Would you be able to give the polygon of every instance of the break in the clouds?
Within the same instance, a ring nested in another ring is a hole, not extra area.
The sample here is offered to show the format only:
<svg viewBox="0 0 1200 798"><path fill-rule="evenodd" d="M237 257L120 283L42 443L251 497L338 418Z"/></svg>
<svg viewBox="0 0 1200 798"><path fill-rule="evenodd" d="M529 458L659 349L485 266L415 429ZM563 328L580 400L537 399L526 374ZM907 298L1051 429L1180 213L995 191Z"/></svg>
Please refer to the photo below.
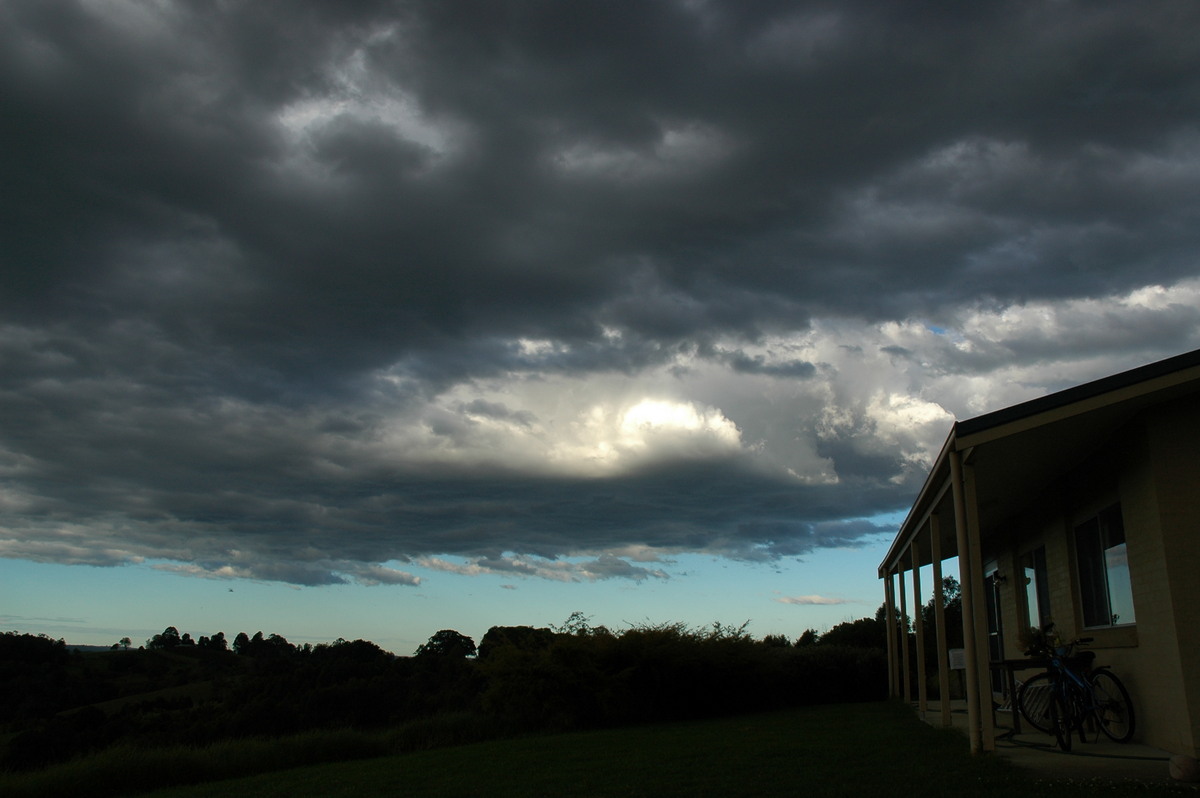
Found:
<svg viewBox="0 0 1200 798"><path fill-rule="evenodd" d="M1200 9L1190 2L1024 4L654 2L631 7L599 2L162 3L9 1L0 5L0 269L0 557L99 565L141 562L199 576L299 583L417 584L408 568L566 581L667 578L682 552L764 561L857 544L888 531L869 519L906 507L954 417L966 417L1200 345L1200 39Z"/></svg>

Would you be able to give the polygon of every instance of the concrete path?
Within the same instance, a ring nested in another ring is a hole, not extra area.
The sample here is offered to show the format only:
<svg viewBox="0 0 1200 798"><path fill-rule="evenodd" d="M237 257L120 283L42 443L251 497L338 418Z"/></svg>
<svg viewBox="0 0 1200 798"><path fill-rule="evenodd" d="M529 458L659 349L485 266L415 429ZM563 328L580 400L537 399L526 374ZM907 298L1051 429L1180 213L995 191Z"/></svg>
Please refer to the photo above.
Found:
<svg viewBox="0 0 1200 798"><path fill-rule="evenodd" d="M1071 752L1061 752L1052 736L1030 729L1026 723L1020 734L1012 734L1011 713L997 711L997 741L996 754L1011 760L1014 764L1050 779L1095 780L1110 782L1168 783L1181 785L1170 776L1169 765L1170 753L1136 742L1117 744L1103 737L1096 743L1080 743L1076 737ZM952 702L952 726L967 734L967 712ZM932 725L941 725L940 710L935 701L930 703L924 719ZM1200 794L1200 784L1192 785Z"/></svg>

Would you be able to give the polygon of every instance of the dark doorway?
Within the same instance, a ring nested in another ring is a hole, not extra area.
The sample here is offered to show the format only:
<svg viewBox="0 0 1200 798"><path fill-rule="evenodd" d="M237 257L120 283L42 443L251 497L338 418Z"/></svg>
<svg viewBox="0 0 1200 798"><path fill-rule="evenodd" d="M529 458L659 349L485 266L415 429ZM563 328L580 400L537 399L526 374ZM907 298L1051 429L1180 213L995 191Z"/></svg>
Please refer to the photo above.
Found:
<svg viewBox="0 0 1200 798"><path fill-rule="evenodd" d="M994 569L985 577L985 599L987 611L988 653L990 662L999 662L1004 659L1003 636L1003 628L1000 607L1000 583L997 577L997 573ZM1006 690L1003 669L990 668L990 676L993 693L1003 694Z"/></svg>

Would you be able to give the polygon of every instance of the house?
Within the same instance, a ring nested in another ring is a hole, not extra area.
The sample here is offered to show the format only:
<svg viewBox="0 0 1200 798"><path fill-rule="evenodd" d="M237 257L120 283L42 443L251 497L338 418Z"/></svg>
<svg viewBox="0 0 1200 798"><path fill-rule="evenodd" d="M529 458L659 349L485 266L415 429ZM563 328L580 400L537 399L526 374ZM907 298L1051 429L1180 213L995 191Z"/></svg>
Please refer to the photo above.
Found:
<svg viewBox="0 0 1200 798"><path fill-rule="evenodd" d="M995 748L993 701L1002 702L1010 691L1002 662L1022 659L1026 631L1051 619L1063 638L1091 637L1098 664L1109 664L1130 690L1137 717L1135 739L1195 762L1200 756L1200 354L1198 350L954 424L919 494L879 568L890 618L913 617L918 653L936 647L937 674L925 672L925 656L913 656L896 634L888 641L892 692L926 707L927 683L947 695L948 656L940 591L934 591L934 628L928 628L911 598L942 582L942 562L957 556L961 590L969 730L973 752ZM949 702L942 701L942 724L949 725ZM921 591L922 565L933 580Z"/></svg>

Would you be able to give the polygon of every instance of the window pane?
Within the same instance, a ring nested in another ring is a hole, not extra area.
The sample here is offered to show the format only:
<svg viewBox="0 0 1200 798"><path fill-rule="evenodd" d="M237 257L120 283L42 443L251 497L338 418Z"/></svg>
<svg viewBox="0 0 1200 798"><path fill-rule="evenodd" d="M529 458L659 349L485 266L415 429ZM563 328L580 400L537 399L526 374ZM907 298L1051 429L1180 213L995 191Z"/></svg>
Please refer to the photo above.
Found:
<svg viewBox="0 0 1200 798"><path fill-rule="evenodd" d="M1100 544L1099 525L1098 519L1093 518L1076 528L1075 532L1081 599L1085 626L1090 627L1111 625L1111 620L1108 605L1103 551Z"/></svg>
<svg viewBox="0 0 1200 798"><path fill-rule="evenodd" d="M1129 571L1126 553L1126 544L1123 542L1107 549L1104 551L1112 625L1134 623L1135 619Z"/></svg>
<svg viewBox="0 0 1200 798"><path fill-rule="evenodd" d="M1021 556L1021 564L1024 581L1027 614L1025 619L1028 627L1039 628L1049 619L1051 612L1049 602L1049 584L1045 558L1045 547L1040 547Z"/></svg>
<svg viewBox="0 0 1200 798"><path fill-rule="evenodd" d="M1113 625L1134 623L1135 619L1122 514L1119 505L1114 505L1101 512L1099 518L1107 582L1107 589L1111 616L1110 621Z"/></svg>
<svg viewBox="0 0 1200 798"><path fill-rule="evenodd" d="M1028 612L1026 620L1026 625L1031 628L1040 626L1039 620L1042 614L1038 604L1037 576L1036 571L1031 565L1024 565L1023 569L1025 581L1025 587Z"/></svg>
<svg viewBox="0 0 1200 798"><path fill-rule="evenodd" d="M1039 622L1043 626L1051 620L1053 610L1051 606L1049 590L1050 580L1046 560L1046 554L1045 547L1040 547L1033 552L1034 564L1038 578L1037 583L1038 601L1040 613Z"/></svg>
<svg viewBox="0 0 1200 798"><path fill-rule="evenodd" d="M1104 509L1095 517L1076 527L1075 538L1081 603L1085 628L1135 623L1135 618L1122 515L1120 505L1115 504Z"/></svg>

